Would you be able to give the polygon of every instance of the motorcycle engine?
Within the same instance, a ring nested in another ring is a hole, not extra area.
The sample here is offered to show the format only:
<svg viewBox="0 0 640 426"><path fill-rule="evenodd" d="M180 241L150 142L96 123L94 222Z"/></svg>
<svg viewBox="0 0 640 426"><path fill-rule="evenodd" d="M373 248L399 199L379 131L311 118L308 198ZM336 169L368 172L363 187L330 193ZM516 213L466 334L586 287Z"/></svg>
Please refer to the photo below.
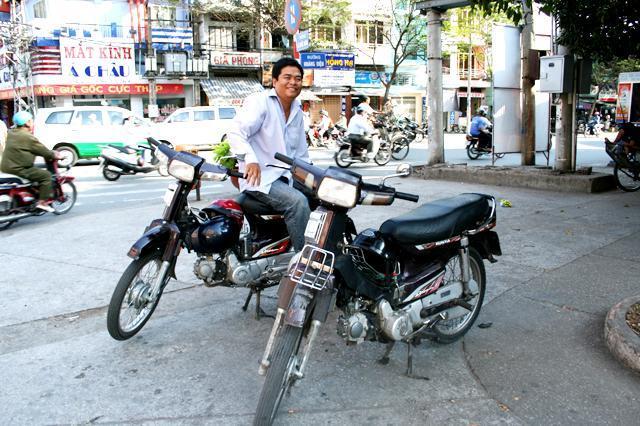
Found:
<svg viewBox="0 0 640 426"><path fill-rule="evenodd" d="M0 212L4 213L10 210L12 206L12 199L9 195L3 194L4 195L0 195Z"/></svg>
<svg viewBox="0 0 640 426"><path fill-rule="evenodd" d="M225 263L218 258L214 259L211 255L204 257L200 257L195 261L194 268L194 273L196 277L202 280L207 287L213 287L219 285L224 282L227 271Z"/></svg>
<svg viewBox="0 0 640 426"><path fill-rule="evenodd" d="M340 315L338 319L337 328L338 335L345 339L348 345L362 343L367 337L369 331L373 331L373 328L367 317L362 311L363 305L361 299L356 299L349 303L344 311L344 315Z"/></svg>

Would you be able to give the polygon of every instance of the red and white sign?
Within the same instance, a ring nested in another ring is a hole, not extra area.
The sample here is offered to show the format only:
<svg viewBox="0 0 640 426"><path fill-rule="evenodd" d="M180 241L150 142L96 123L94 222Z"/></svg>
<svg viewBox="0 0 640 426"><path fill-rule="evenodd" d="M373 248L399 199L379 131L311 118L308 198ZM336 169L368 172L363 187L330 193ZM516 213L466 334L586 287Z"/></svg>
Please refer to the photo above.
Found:
<svg viewBox="0 0 640 426"><path fill-rule="evenodd" d="M260 67L261 65L260 53L246 52L232 52L212 51L210 54L210 62L212 66L235 67Z"/></svg>
<svg viewBox="0 0 640 426"><path fill-rule="evenodd" d="M632 94L632 83L618 83L618 97L616 109L616 116L615 118L617 122L624 122L629 121L630 117L631 102Z"/></svg>
<svg viewBox="0 0 640 426"><path fill-rule="evenodd" d="M87 38L77 39L66 37L60 37L60 51L62 74L65 80L69 79L75 83L130 83L135 76L135 58L134 45L131 40L95 41Z"/></svg>
<svg viewBox="0 0 640 426"><path fill-rule="evenodd" d="M33 87L35 96L64 96L87 95L104 95L108 97L110 95L148 95L149 91L149 84L82 84L78 85L37 85ZM171 95L184 93L184 86L180 84L157 84L156 86L158 95L166 94ZM0 90L0 99L9 99L13 98L13 89ZM19 92L26 96L27 92L26 88L20 88Z"/></svg>

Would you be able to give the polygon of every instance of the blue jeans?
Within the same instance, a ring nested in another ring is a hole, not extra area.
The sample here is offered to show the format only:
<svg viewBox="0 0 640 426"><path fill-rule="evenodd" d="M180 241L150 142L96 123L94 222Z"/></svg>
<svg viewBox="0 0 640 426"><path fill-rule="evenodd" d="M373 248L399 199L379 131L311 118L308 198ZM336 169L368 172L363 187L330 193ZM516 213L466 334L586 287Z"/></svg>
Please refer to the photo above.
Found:
<svg viewBox="0 0 640 426"><path fill-rule="evenodd" d="M285 223L295 250L297 252L303 248L305 242L304 233L310 214L310 209L307 198L299 191L280 180L277 180L272 183L269 194L256 191L250 191L250 195L280 212L284 214Z"/></svg>

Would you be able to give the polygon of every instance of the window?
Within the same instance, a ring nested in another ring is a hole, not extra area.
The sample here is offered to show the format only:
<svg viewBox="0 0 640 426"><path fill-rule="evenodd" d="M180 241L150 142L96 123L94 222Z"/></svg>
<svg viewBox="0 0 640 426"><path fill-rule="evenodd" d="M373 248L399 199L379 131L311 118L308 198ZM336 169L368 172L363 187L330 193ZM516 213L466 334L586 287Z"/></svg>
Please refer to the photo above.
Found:
<svg viewBox="0 0 640 426"><path fill-rule="evenodd" d="M215 120L215 115L213 110L202 110L200 111L194 111L194 121L204 121Z"/></svg>
<svg viewBox="0 0 640 426"><path fill-rule="evenodd" d="M165 28L176 27L176 8L169 6L160 6L156 5L151 7L150 12L150 17L153 22L153 26L158 27Z"/></svg>
<svg viewBox="0 0 640 426"><path fill-rule="evenodd" d="M312 39L316 40L325 41L336 43L341 41L341 35L342 31L340 26L328 25L316 25L311 32Z"/></svg>
<svg viewBox="0 0 640 426"><path fill-rule="evenodd" d="M189 112L182 112L177 114L172 117L170 122L185 122L189 121Z"/></svg>
<svg viewBox="0 0 640 426"><path fill-rule="evenodd" d="M109 120L112 125L123 125L124 123L124 116L121 112L117 111L108 111Z"/></svg>
<svg viewBox="0 0 640 426"><path fill-rule="evenodd" d="M356 42L363 44L384 44L384 24L379 21L356 21Z"/></svg>
<svg viewBox="0 0 640 426"><path fill-rule="evenodd" d="M233 36L233 28L229 27L209 27L209 42L210 48L214 50L219 49L234 49Z"/></svg>
<svg viewBox="0 0 640 426"><path fill-rule="evenodd" d="M58 112L54 112L50 114L47 118L45 122L47 124L69 124L71 120L72 114L73 116L73 111L60 111Z"/></svg>
<svg viewBox="0 0 640 426"><path fill-rule="evenodd" d="M83 126L103 126L102 114L100 110L84 110L82 111L78 111L76 118L76 122Z"/></svg>
<svg viewBox="0 0 640 426"><path fill-rule="evenodd" d="M232 119L236 116L236 112L235 108L227 108L221 107L223 108L219 108L218 113L219 111L219 118L222 120L228 119Z"/></svg>
<svg viewBox="0 0 640 426"><path fill-rule="evenodd" d="M33 10L34 18L39 18L46 19L47 17L46 4L46 0L38 0L34 2L33 6Z"/></svg>

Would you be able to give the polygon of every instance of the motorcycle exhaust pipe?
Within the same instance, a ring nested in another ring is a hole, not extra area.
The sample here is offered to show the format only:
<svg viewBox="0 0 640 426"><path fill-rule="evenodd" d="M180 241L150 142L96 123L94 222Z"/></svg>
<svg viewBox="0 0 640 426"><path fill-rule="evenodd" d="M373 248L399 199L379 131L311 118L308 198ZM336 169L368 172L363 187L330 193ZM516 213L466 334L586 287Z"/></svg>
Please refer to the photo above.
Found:
<svg viewBox="0 0 640 426"><path fill-rule="evenodd" d="M0 217L0 224L8 222L12 222L15 221L32 216L34 215L31 213L23 213L16 215L12 215Z"/></svg>

